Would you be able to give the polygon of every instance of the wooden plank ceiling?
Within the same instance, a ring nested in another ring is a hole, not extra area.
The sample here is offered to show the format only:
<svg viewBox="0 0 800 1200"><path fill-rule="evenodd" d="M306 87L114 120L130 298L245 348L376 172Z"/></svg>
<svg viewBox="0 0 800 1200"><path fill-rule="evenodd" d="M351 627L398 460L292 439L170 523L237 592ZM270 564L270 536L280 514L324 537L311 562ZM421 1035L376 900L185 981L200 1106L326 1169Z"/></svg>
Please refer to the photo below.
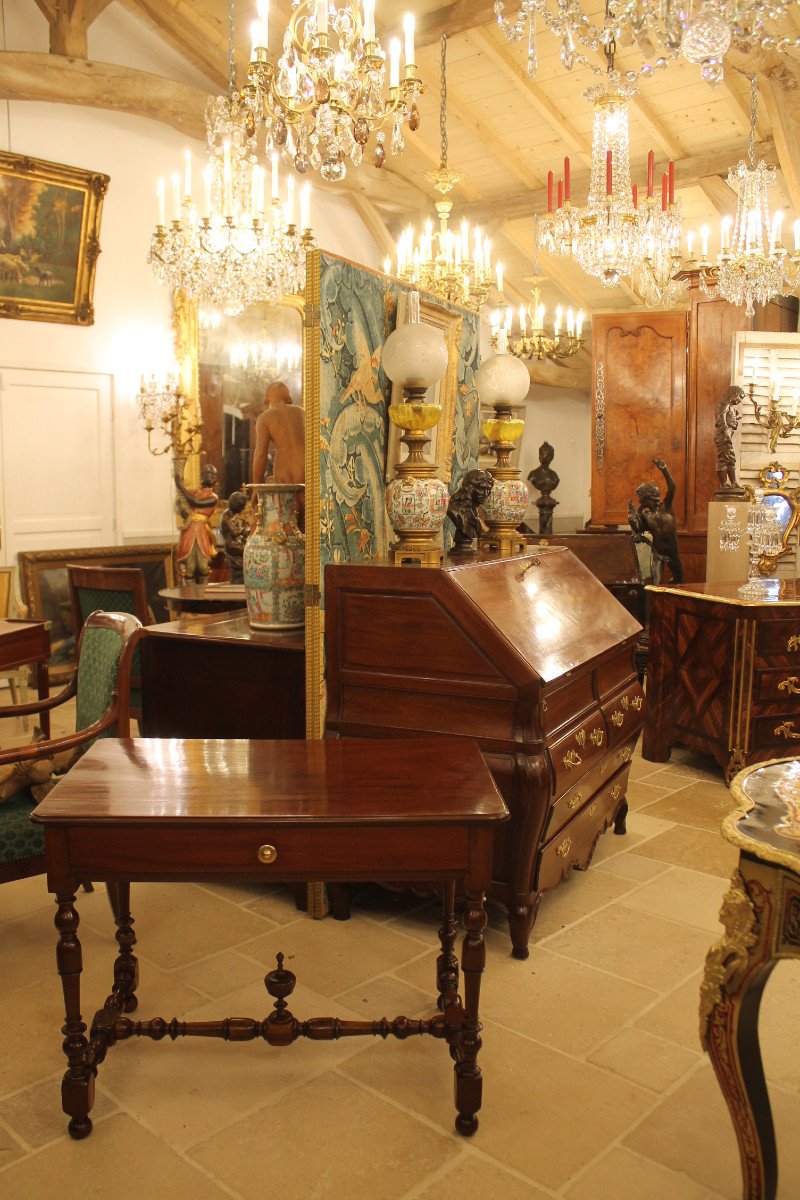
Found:
<svg viewBox="0 0 800 1200"><path fill-rule="evenodd" d="M560 174L565 153L572 157L573 203L585 202L591 146L592 107L582 94L597 79L587 67L562 68L557 40L543 27L538 32L539 69L535 82L525 75L527 39L509 45L494 18L491 0L458 0L443 7L432 0L417 0L417 61L425 86L420 130L406 135L407 149L399 159L389 158L383 170L349 166L345 185L376 238L387 248L406 223L419 223L433 213L433 188L424 174L439 165L439 37L448 33L448 162L464 178L455 190L454 221L465 215L490 231L496 256L504 261L509 295L527 299L534 263L534 214L545 211L547 170ZM800 112L800 61L797 55L749 54L733 48L726 57L724 83L713 89L700 79L699 68L680 60L642 83L630 106L631 173L643 188L648 150L655 150L658 178L670 157L676 161L676 190L685 214L684 229L711 225L713 252L720 215L735 209L735 197L725 181L728 167L747 155L749 74L759 74L758 153L780 167L772 202L790 217L800 216L800 153L796 128ZM51 25L51 52L81 56L78 27L87 25L111 3L119 3L144 22L221 90L226 80L228 0L30 0ZM606 290L570 260L539 254L538 271L546 277L542 297L547 305L572 303L588 311L621 310L641 305L630 285ZM379 0L375 19L384 45L399 29L409 0ZM236 42L239 63L248 61L250 22L255 18L256 0L236 0ZM277 47L289 16L289 0L270 0L270 42ZM637 69L642 59L637 51L621 46L616 57L619 69ZM603 0L582 5L600 23ZM0 64L0 95L25 95L5 85ZM516 14L515 0L506 0L507 16ZM792 30L800 31L800 3Z"/></svg>

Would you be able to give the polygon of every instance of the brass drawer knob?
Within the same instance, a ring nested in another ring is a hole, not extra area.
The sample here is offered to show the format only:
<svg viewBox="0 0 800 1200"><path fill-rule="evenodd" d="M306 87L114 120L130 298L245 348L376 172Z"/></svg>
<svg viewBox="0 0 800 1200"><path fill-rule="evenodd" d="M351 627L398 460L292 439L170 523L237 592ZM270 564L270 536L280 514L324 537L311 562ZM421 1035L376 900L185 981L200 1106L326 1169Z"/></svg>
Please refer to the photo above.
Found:
<svg viewBox="0 0 800 1200"><path fill-rule="evenodd" d="M273 845L265 844L259 847L257 855L259 862L266 864L272 864L277 858L277 850Z"/></svg>
<svg viewBox="0 0 800 1200"><path fill-rule="evenodd" d="M774 729L774 736L782 736L789 740L800 740L800 732L796 732L794 728L794 721L787 720Z"/></svg>
<svg viewBox="0 0 800 1200"><path fill-rule="evenodd" d="M602 745L604 740L604 731L600 728L595 728L590 735L590 739L593 744L598 747Z"/></svg>
<svg viewBox="0 0 800 1200"><path fill-rule="evenodd" d="M787 652L795 652L800 650L800 635L791 635L788 640L786 648Z"/></svg>
<svg viewBox="0 0 800 1200"><path fill-rule="evenodd" d="M623 696L621 699L621 706L626 712L629 707L629 700L627 696Z"/></svg>
<svg viewBox="0 0 800 1200"><path fill-rule="evenodd" d="M577 744L581 747L585 746L586 740L586 732L583 728L577 732L575 736Z"/></svg>
<svg viewBox="0 0 800 1200"><path fill-rule="evenodd" d="M611 789L610 795L611 799L615 801L619 798L622 793L622 789L621 785L617 784Z"/></svg>
<svg viewBox="0 0 800 1200"><path fill-rule="evenodd" d="M631 747L625 747L620 750L618 756L620 762L625 763L630 761L632 756L632 751Z"/></svg>
<svg viewBox="0 0 800 1200"><path fill-rule="evenodd" d="M572 844L571 838L567 835L558 846L556 852L559 857L566 858Z"/></svg>
<svg viewBox="0 0 800 1200"><path fill-rule="evenodd" d="M800 687L798 687L798 676L791 676L779 682L777 686L778 690L793 695L800 695Z"/></svg>
<svg viewBox="0 0 800 1200"><path fill-rule="evenodd" d="M597 806L596 802L594 802L587 808L587 816L591 818L596 810Z"/></svg>
<svg viewBox="0 0 800 1200"><path fill-rule="evenodd" d="M611 720L615 727L619 728L623 724L624 720L624 714L619 710L615 710L611 716Z"/></svg>
<svg viewBox="0 0 800 1200"><path fill-rule="evenodd" d="M575 792L570 798L568 802L568 806L571 811L575 810L580 806L583 801L584 797L582 792Z"/></svg>
<svg viewBox="0 0 800 1200"><path fill-rule="evenodd" d="M632 707L636 712L640 711L643 705L643 701L642 697L637 695L637 696L633 698L631 702Z"/></svg>
<svg viewBox="0 0 800 1200"><path fill-rule="evenodd" d="M564 756L563 761L564 767L568 770L572 769L574 766L581 765L582 761L581 757L573 750L571 750Z"/></svg>

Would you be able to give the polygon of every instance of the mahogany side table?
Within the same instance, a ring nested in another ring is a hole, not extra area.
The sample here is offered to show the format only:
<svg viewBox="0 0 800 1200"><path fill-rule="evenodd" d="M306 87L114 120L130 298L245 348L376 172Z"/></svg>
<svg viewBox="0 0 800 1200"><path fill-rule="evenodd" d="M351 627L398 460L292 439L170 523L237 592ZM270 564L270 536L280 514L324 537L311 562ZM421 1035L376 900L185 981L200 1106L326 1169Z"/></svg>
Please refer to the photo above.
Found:
<svg viewBox="0 0 800 1200"><path fill-rule="evenodd" d="M362 741L283 741L135 739L97 741L30 817L43 826L49 890L57 895L57 962L65 999L64 1050L69 1064L62 1083L62 1102L74 1139L89 1135L97 1069L114 1043L133 1037L217 1037L231 1041L261 1040L282 1047L301 1037L328 1040L359 1035L403 1038L424 1034L445 1040L454 1059L456 1128L463 1135L474 1133L481 1101L479 991L485 962L484 897L490 881L494 829L509 814L475 743L460 737ZM283 967L283 953L264 981L274 1007L266 1018L227 1018L216 1021L135 1020L126 1015L137 1009L138 968L130 903L130 881L358 881L375 879L438 881L442 886L444 909L436 974L438 1013L426 1019L341 1020L335 1017L297 1019L286 1006L296 977ZM81 952L75 897L80 880L106 881L115 914L118 947L112 991L94 1017L87 1040L80 1001ZM461 964L464 998L460 999L454 903L456 881L466 897Z"/></svg>
<svg viewBox="0 0 800 1200"><path fill-rule="evenodd" d="M49 626L44 622L10 619L1 619L0 624L0 670L10 670L29 664L36 664L37 694L40 701L49 697L49 678L48 661L51 653ZM42 730L46 738L50 738L50 713L45 709L39 716Z"/></svg>
<svg viewBox="0 0 800 1200"><path fill-rule="evenodd" d="M778 759L743 770L733 780L730 788L739 807L723 821L722 833L739 851L740 857L719 917L727 933L708 953L700 1000L700 1039L708 1052L734 1124L742 1163L744 1200L775 1200L778 1174L775 1135L758 1040L758 1016L763 989L778 959L800 957L800 759Z"/></svg>

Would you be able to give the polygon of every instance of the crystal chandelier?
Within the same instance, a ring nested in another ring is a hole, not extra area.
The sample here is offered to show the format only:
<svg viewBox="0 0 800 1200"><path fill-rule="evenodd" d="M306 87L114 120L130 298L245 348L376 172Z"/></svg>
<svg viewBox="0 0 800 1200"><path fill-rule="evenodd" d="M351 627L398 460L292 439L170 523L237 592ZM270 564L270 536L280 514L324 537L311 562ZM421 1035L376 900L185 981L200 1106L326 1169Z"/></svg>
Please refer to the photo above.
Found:
<svg viewBox="0 0 800 1200"><path fill-rule="evenodd" d="M638 91L633 83L621 79L614 69L615 46L605 48L609 74L604 82L589 88L584 95L593 105L592 161L588 199L585 209L572 207L569 158L564 159L564 178L558 182L556 207L554 203L553 171L548 172L547 193L547 213L539 222L539 246L554 255L573 256L588 274L598 277L605 287L616 286L622 277L631 277L646 259L653 261L663 252L667 254L681 243L681 207L674 197L674 164L670 161L668 172L662 176L660 204L655 194L654 153L648 152L647 193L640 203L637 186L631 183L629 156L628 101Z"/></svg>
<svg viewBox="0 0 800 1200"><path fill-rule="evenodd" d="M557 306L551 334L545 330L545 306L541 304L539 287L535 284L532 288L532 297L527 307L520 305L518 310L519 324L518 334L513 332L513 311L511 307L506 308L504 317L498 309L493 312L491 322L492 330L491 345L499 353L509 353L524 360L565 359L574 356L583 345L582 331L584 318L582 310L575 314L571 306L567 310L565 324L563 306ZM501 340L505 343L504 349L500 351Z"/></svg>
<svg viewBox="0 0 800 1200"><path fill-rule="evenodd" d="M776 211L772 216L769 201L769 187L775 183L775 171L761 160L756 165L755 144L757 109L757 79L751 78L750 109L750 132L748 142L749 165L742 161L728 171L727 183L737 194L736 218L723 217L720 230L720 250L716 259L716 271L708 255L708 227L701 230L701 258L693 258L694 234L687 235L688 251L687 272L698 271L701 290L708 295L717 294L736 306L745 305L747 317L754 315L754 304L767 304L772 296L794 290L800 277L800 221L794 222L794 252L790 257L781 241L782 212Z"/></svg>
<svg viewBox="0 0 800 1200"><path fill-rule="evenodd" d="M590 67L597 74L601 69L581 48L595 54L613 41L636 46L645 58L638 71L627 71L626 79L648 78L680 57L700 66L701 77L713 86L723 79L723 58L734 39L738 48L786 51L800 48L790 14L796 0L701 0L682 4L674 0L606 0L603 23L598 23L582 10L579 0L521 0L519 11L513 19L506 18L504 0L495 0L494 11L507 39L513 43L522 39L527 25L528 37L527 70L530 78L536 78L538 59L535 20L537 13L548 30L559 40L561 63L569 71L576 64Z"/></svg>
<svg viewBox="0 0 800 1200"><path fill-rule="evenodd" d="M446 124L446 35L441 36L441 92L440 115L441 149L440 167L435 171L426 173L442 198L435 203L439 228L434 232L434 221L429 219L415 245L413 227L404 230L397 242L397 274L400 279L446 300L476 310L488 299L492 282L491 249L490 242L477 227L472 235L467 221L462 221L459 232L452 231L448 226L453 203L448 194L462 177L449 169L447 161L448 146ZM502 264L497 263L497 289L502 294Z"/></svg>
<svg viewBox="0 0 800 1200"><path fill-rule="evenodd" d="M419 127L418 101L422 88L415 64L414 16L404 15L404 66L401 76L399 38L389 41L388 91L386 87L386 56L375 33L374 0L363 0L363 16L357 0L348 0L340 9L326 0L295 0L277 63L270 56L268 42L268 0L258 0L258 19L252 26L252 51L247 83L241 93L255 123L265 129L268 149L278 149L300 174L312 167L331 183L346 176L346 159L359 166L371 133L376 135L372 158L373 166L382 167L386 154L384 125L391 124L390 152L396 156L404 150L403 123L406 119L412 132Z"/></svg>
<svg viewBox="0 0 800 1200"><path fill-rule="evenodd" d="M235 64L233 52L233 0L229 4L229 93L210 99L205 110L208 162L204 170L202 207L195 201L192 190L192 165L190 151L185 151L185 173L172 176L171 221L166 220L166 184L162 178L158 185L159 216L148 258L160 283L173 289L182 288L200 304L215 306L230 316L241 312L247 304L261 301L275 303L286 295L301 294L305 287L305 252L315 244L310 224L310 191L307 183L301 192L299 224L295 214L294 178L288 177L286 206L279 199L278 155L272 154L271 200L266 200L266 171L257 162L252 117L235 86Z"/></svg>

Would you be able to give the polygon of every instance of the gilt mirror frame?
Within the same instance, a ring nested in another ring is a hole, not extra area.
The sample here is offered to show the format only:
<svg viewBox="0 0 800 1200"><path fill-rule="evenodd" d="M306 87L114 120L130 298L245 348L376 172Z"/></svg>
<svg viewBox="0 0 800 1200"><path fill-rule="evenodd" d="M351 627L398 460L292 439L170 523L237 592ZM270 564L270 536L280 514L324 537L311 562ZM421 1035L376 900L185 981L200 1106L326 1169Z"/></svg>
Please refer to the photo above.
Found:
<svg viewBox="0 0 800 1200"><path fill-rule="evenodd" d="M800 487L792 489L785 485L790 472L777 461L773 460L760 470L758 474L764 500L768 503L771 498L785 501L789 511L789 517L783 528L780 551L774 555L761 554L757 566L760 576L769 576L773 574L779 559L793 552L793 548L790 544L791 536L797 527L800 520ZM745 485L745 490L750 500L754 499L754 489L749 485Z"/></svg>

